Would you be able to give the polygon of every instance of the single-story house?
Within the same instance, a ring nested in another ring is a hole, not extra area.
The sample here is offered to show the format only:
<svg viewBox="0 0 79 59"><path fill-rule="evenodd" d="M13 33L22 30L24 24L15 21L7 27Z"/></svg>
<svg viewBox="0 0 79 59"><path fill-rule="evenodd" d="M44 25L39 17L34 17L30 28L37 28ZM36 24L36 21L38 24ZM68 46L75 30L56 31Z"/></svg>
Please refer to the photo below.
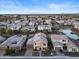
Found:
<svg viewBox="0 0 79 59"><path fill-rule="evenodd" d="M73 20L69 19L68 20L64 20L64 25L74 25L72 24L76 21L72 19Z"/></svg>
<svg viewBox="0 0 79 59"><path fill-rule="evenodd" d="M15 30L19 30L21 28L21 24L19 23L12 23L7 26L9 29Z"/></svg>
<svg viewBox="0 0 79 59"><path fill-rule="evenodd" d="M54 46L54 50L56 50L60 49L64 50L63 46L66 45L68 53L69 52L75 52L75 51L79 52L79 47L75 44L65 35L59 35L53 34L51 35L51 39L52 41Z"/></svg>
<svg viewBox="0 0 79 59"><path fill-rule="evenodd" d="M26 36L24 35L15 35L9 38L0 45L0 48L5 49L8 47L16 50L21 50L24 43L26 39Z"/></svg>
<svg viewBox="0 0 79 59"><path fill-rule="evenodd" d="M38 30L46 30L50 32L52 31L52 25L38 25Z"/></svg>
<svg viewBox="0 0 79 59"><path fill-rule="evenodd" d="M35 26L31 25L30 26L26 26L21 29L23 30L27 30L31 32L35 31Z"/></svg>
<svg viewBox="0 0 79 59"><path fill-rule="evenodd" d="M1 36L0 37L0 44L4 42L4 41L7 39Z"/></svg>
<svg viewBox="0 0 79 59"><path fill-rule="evenodd" d="M58 48L63 49L63 44L67 44L68 42L68 40L66 36L64 35L60 35L52 34L51 37L52 43L53 41L54 49Z"/></svg>
<svg viewBox="0 0 79 59"><path fill-rule="evenodd" d="M7 28L7 23L3 22L0 22L0 29L3 28Z"/></svg>
<svg viewBox="0 0 79 59"><path fill-rule="evenodd" d="M64 20L56 20L57 23L61 25L64 24Z"/></svg>

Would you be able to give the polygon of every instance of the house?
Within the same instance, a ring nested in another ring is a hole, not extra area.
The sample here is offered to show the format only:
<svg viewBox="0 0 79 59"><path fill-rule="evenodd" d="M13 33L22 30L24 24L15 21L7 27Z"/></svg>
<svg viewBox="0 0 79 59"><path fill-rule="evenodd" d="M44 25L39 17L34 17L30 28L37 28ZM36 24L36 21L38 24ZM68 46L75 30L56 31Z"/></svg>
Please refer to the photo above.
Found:
<svg viewBox="0 0 79 59"><path fill-rule="evenodd" d="M76 21L72 19L73 20L69 19L68 20L64 20L64 25L74 25L72 24Z"/></svg>
<svg viewBox="0 0 79 59"><path fill-rule="evenodd" d="M27 45L32 45L33 47L33 49L38 50L45 51L47 48L47 44L48 44L46 36L44 33L38 33L33 36L35 37L33 37L27 41Z"/></svg>
<svg viewBox="0 0 79 59"><path fill-rule="evenodd" d="M0 48L5 49L8 47L16 50L21 50L24 43L26 39L26 36L22 35L15 35L9 38L0 45Z"/></svg>
<svg viewBox="0 0 79 59"><path fill-rule="evenodd" d="M26 26L22 27L21 31L22 30L26 30L32 32L36 31L35 30L35 26L31 25L30 26Z"/></svg>
<svg viewBox="0 0 79 59"><path fill-rule="evenodd" d="M72 42L74 41L69 40L68 44L67 45L68 52L79 52L79 47L74 43Z"/></svg>
<svg viewBox="0 0 79 59"><path fill-rule="evenodd" d="M7 39L1 36L0 37L0 44L4 42L4 41Z"/></svg>
<svg viewBox="0 0 79 59"><path fill-rule="evenodd" d="M38 25L38 30L46 30L50 32L52 31L52 25Z"/></svg>
<svg viewBox="0 0 79 59"><path fill-rule="evenodd" d="M52 20L50 19L45 19L45 23L50 24L51 24Z"/></svg>
<svg viewBox="0 0 79 59"><path fill-rule="evenodd" d="M29 23L30 27L32 24L34 26L35 25L35 21L30 21Z"/></svg>
<svg viewBox="0 0 79 59"><path fill-rule="evenodd" d="M61 25L64 24L64 20L56 20L57 23Z"/></svg>
<svg viewBox="0 0 79 59"><path fill-rule="evenodd" d="M26 20L27 20L27 16L23 15L19 17L23 19Z"/></svg>
<svg viewBox="0 0 79 59"><path fill-rule="evenodd" d="M37 20L36 19L35 17L29 17L28 20L33 21Z"/></svg>
<svg viewBox="0 0 79 59"><path fill-rule="evenodd" d="M67 37L64 35L60 35L52 34L51 37L52 43L53 41L54 49L59 48L59 49L63 49L63 44L67 44L68 42Z"/></svg>
<svg viewBox="0 0 79 59"><path fill-rule="evenodd" d="M65 45L68 52L75 52L75 51L79 52L79 47L72 42L66 35L59 35L53 34L51 35L51 39L52 41L54 46L54 50L60 50L60 49L64 50L64 45Z"/></svg>
<svg viewBox="0 0 79 59"><path fill-rule="evenodd" d="M8 25L8 28L12 30L19 30L21 28L21 24L19 23L12 23Z"/></svg>
<svg viewBox="0 0 79 59"><path fill-rule="evenodd" d="M18 20L14 21L14 23L20 23L21 21L22 20Z"/></svg>
<svg viewBox="0 0 79 59"><path fill-rule="evenodd" d="M39 23L43 23L43 18L42 17L38 17L37 20Z"/></svg>
<svg viewBox="0 0 79 59"><path fill-rule="evenodd" d="M37 20L40 21L42 20L42 17L38 17Z"/></svg>
<svg viewBox="0 0 79 59"><path fill-rule="evenodd" d="M0 22L0 29L3 28L7 29L5 28L7 28L7 23L3 22Z"/></svg>
<svg viewBox="0 0 79 59"><path fill-rule="evenodd" d="M0 29L5 28L6 30L7 26L3 24L2 24L0 24Z"/></svg>
<svg viewBox="0 0 79 59"><path fill-rule="evenodd" d="M22 25L21 20L17 20L7 25L8 28L12 30L19 30L21 27L21 23Z"/></svg>
<svg viewBox="0 0 79 59"><path fill-rule="evenodd" d="M29 20L21 20L21 22L22 24L20 25L24 26L28 24L29 24Z"/></svg>
<svg viewBox="0 0 79 59"><path fill-rule="evenodd" d="M69 19L66 19L68 20L56 20L57 23L61 25L74 25L72 24L76 21L72 19L73 20Z"/></svg>
<svg viewBox="0 0 79 59"><path fill-rule="evenodd" d="M79 22L75 22L73 25L75 29L79 30Z"/></svg>

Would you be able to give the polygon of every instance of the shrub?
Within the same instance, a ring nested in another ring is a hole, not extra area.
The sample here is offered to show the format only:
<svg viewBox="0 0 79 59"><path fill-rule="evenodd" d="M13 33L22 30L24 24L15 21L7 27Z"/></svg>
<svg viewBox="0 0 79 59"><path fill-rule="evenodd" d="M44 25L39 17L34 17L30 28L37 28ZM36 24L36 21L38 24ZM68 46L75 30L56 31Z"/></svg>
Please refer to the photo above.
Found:
<svg viewBox="0 0 79 59"><path fill-rule="evenodd" d="M15 50L14 49L6 48L5 52L7 52L4 54L9 55L13 53L15 53Z"/></svg>

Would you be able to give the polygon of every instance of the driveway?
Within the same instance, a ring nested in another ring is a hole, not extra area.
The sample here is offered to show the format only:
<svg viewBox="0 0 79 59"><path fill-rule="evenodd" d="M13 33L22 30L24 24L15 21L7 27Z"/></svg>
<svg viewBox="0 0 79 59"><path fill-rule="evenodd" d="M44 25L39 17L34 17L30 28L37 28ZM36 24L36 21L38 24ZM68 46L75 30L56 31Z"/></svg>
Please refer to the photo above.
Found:
<svg viewBox="0 0 79 59"><path fill-rule="evenodd" d="M64 54L59 52L60 51L56 51L58 57L59 56L66 56Z"/></svg>
<svg viewBox="0 0 79 59"><path fill-rule="evenodd" d="M62 54L59 50L56 50L57 57L58 56L65 56L63 52Z"/></svg>
<svg viewBox="0 0 79 59"><path fill-rule="evenodd" d="M0 50L0 56L3 56L5 54L5 50L1 49Z"/></svg>
<svg viewBox="0 0 79 59"><path fill-rule="evenodd" d="M32 56L32 50L34 49L30 48L27 48L26 53L25 51L25 56Z"/></svg>

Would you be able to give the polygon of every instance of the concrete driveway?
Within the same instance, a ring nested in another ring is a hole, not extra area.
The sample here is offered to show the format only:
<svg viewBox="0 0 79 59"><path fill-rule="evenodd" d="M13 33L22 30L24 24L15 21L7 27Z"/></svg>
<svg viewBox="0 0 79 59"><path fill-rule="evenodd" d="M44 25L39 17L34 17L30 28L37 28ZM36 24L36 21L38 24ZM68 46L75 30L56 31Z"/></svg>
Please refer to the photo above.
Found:
<svg viewBox="0 0 79 59"><path fill-rule="evenodd" d="M0 50L0 56L3 56L5 54L5 50L1 49Z"/></svg>
<svg viewBox="0 0 79 59"><path fill-rule="evenodd" d="M57 56L65 56L62 49L61 50L61 46L59 47L55 47L55 51Z"/></svg>
<svg viewBox="0 0 79 59"><path fill-rule="evenodd" d="M32 50L34 49L30 48L27 48L27 49L24 56L32 56Z"/></svg>
<svg viewBox="0 0 79 59"><path fill-rule="evenodd" d="M64 54L57 51L56 50L57 56L66 56Z"/></svg>
<svg viewBox="0 0 79 59"><path fill-rule="evenodd" d="M63 52L62 54L59 50L56 50L57 57L58 56L65 56Z"/></svg>

